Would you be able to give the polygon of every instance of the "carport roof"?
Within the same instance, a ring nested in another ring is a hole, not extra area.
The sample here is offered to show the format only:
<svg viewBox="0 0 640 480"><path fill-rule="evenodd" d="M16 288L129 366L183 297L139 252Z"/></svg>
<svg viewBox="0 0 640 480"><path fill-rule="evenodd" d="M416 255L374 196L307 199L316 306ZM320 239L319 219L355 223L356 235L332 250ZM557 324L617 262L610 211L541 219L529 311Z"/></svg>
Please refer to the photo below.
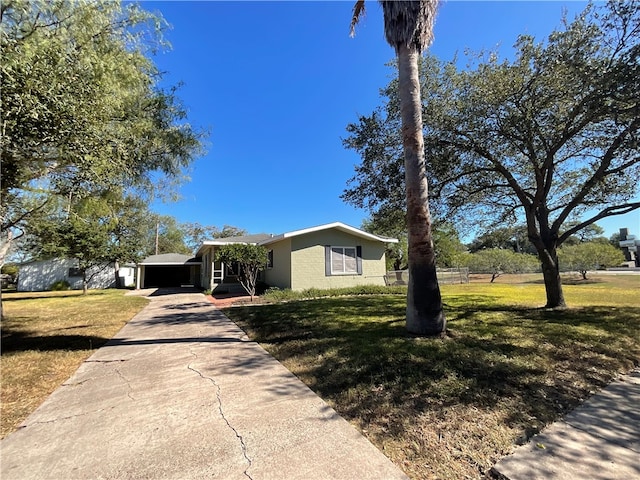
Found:
<svg viewBox="0 0 640 480"><path fill-rule="evenodd" d="M198 257L192 257L191 255L187 255L174 253L168 253L166 254L152 255L144 259L139 265L197 265L201 264L201 259Z"/></svg>

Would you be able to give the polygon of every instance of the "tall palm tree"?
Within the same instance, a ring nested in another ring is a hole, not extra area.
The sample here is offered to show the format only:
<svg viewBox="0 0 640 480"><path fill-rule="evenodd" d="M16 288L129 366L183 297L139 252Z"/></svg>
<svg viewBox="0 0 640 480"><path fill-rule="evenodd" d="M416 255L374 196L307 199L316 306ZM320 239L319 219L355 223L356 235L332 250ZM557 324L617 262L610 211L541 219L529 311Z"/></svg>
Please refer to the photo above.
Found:
<svg viewBox="0 0 640 480"><path fill-rule="evenodd" d="M407 299L406 328L411 333L422 335L438 335L446 329L446 322L436 275L435 253L431 230L431 218L428 202L428 187L426 175L419 73L419 60L422 53L433 40L433 24L437 7L438 0L417 0L413 1L381 1L384 17L385 36L388 43L395 49L398 62L399 95L402 121L402 133L404 153L407 213L409 280ZM364 0L359 0L355 3L351 25L351 34L364 11Z"/></svg>

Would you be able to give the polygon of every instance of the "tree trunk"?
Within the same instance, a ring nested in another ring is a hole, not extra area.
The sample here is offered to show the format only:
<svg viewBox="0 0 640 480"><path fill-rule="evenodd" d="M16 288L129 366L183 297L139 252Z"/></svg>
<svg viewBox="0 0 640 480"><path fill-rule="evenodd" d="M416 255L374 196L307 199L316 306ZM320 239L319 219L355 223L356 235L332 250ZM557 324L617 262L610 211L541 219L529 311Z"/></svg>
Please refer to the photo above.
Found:
<svg viewBox="0 0 640 480"><path fill-rule="evenodd" d="M82 281L83 291L83 295L87 295L88 293L88 282L86 276L86 269L83 269L82 274Z"/></svg>
<svg viewBox="0 0 640 480"><path fill-rule="evenodd" d="M431 231L431 220L428 202L428 188L425 163L422 124L422 109L418 67L419 51L400 44L397 48L399 71L399 92L402 122L402 132L404 152L407 210L409 281L407 294L406 327L409 332L420 335L438 335L445 330L446 324L439 287L436 275L435 253Z"/></svg>
<svg viewBox="0 0 640 480"><path fill-rule="evenodd" d="M11 243L13 239L13 233L9 230L7 230L5 238L0 240L0 268L4 265L6 257L11 246ZM1 284L0 286L0 318L4 318L3 302L2 301Z"/></svg>
<svg viewBox="0 0 640 480"><path fill-rule="evenodd" d="M556 249L547 247L541 253L539 250L539 255L542 265L543 277L545 286L547 301L546 308L562 308L566 307L562 286Z"/></svg>
<svg viewBox="0 0 640 480"><path fill-rule="evenodd" d="M116 261L114 261L115 279L115 288L120 289L124 287L122 284L120 275L119 274L119 263L116 259Z"/></svg>

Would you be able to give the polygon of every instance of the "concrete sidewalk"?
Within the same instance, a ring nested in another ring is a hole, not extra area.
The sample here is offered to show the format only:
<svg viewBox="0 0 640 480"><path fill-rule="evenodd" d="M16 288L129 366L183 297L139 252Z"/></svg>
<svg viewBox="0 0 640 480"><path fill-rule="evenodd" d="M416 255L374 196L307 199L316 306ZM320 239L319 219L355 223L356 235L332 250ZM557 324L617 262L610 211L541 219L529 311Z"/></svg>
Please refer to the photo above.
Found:
<svg viewBox="0 0 640 480"><path fill-rule="evenodd" d="M110 479L169 478L192 479L210 478L233 479L397 479L408 478L355 429L256 343L248 340L244 333L198 293L152 295L150 304L130 322L108 343L93 355L24 422L20 429L0 442L1 479Z"/></svg>
<svg viewBox="0 0 640 480"><path fill-rule="evenodd" d="M578 479L601 480L640 480L640 370L636 370L630 374L614 382L567 415L560 421L553 424L495 465L493 471L498 478L512 480L573 480Z"/></svg>

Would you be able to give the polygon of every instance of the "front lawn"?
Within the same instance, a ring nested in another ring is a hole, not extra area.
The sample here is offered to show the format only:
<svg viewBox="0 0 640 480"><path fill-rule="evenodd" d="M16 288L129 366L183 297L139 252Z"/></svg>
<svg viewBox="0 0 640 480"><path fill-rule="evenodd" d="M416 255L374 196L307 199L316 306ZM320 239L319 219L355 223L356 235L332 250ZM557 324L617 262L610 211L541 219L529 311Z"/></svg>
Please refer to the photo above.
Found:
<svg viewBox="0 0 640 480"><path fill-rule="evenodd" d="M136 296L125 296L123 290L98 290L84 296L78 291L3 294L4 317L1 322L2 336L0 366L2 373L1 396L0 439L9 434L63 382L70 377L84 360L105 343L148 303L147 299Z"/></svg>
<svg viewBox="0 0 640 480"><path fill-rule="evenodd" d="M514 447L609 383L617 374L628 372L640 359L640 302L637 295L640 277L605 277L564 287L570 310L552 311L538 308L544 301L544 286L536 282L452 285L442 286L449 331L445 339L413 338L404 332L404 295L374 295L322 298L226 309L225 313L361 431L412 478L443 479L482 478L494 463Z"/></svg>

